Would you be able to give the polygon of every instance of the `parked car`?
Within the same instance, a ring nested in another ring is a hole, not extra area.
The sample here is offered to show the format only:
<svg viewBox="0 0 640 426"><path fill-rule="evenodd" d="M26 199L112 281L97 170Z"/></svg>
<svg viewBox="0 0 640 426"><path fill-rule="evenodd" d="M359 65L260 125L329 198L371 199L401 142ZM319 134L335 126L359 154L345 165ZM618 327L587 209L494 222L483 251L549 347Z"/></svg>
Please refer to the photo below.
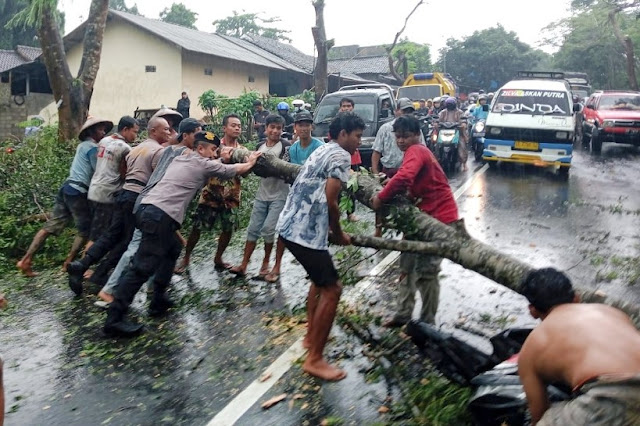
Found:
<svg viewBox="0 0 640 426"><path fill-rule="evenodd" d="M382 84L362 84L364 85L344 86L337 91L326 95L317 106L314 115L314 129L311 135L328 140L329 124L338 112L341 99L346 97L354 100L354 112L364 120L366 126L364 130L361 145L359 149L364 168L371 168L371 162L372 146L378 131L383 124L393 120L396 103L393 95L393 91L389 86Z"/></svg>
<svg viewBox="0 0 640 426"><path fill-rule="evenodd" d="M640 92L628 91L597 91L590 96L583 111L584 118L583 123L582 142L584 147L590 147L591 151L595 153L601 152L603 142L609 142L629 144L640 146Z"/></svg>

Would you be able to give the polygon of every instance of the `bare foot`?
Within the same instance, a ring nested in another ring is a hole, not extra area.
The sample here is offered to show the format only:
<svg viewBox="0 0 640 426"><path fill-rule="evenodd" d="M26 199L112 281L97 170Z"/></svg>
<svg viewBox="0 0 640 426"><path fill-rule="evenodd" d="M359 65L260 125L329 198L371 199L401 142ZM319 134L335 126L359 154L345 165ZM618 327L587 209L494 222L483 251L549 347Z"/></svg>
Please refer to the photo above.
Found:
<svg viewBox="0 0 640 426"><path fill-rule="evenodd" d="M270 283L275 283L279 280L280 276L280 275L279 271L276 271L272 270L272 271L265 275L265 281L269 282Z"/></svg>
<svg viewBox="0 0 640 426"><path fill-rule="evenodd" d="M345 371L338 368L329 364L323 359L314 363L309 362L308 357L302 367L305 372L313 376L329 381L338 381L343 379L348 375Z"/></svg>
<svg viewBox="0 0 640 426"><path fill-rule="evenodd" d="M221 271L225 270L229 270L233 269L232 265L231 264L220 261L214 260L214 268L217 270L221 270ZM241 275L244 275L245 271L243 269L243 274Z"/></svg>
<svg viewBox="0 0 640 426"><path fill-rule="evenodd" d="M84 272L83 277L85 280L89 280L92 276L94 272L92 269L88 269L88 270Z"/></svg>
<svg viewBox="0 0 640 426"><path fill-rule="evenodd" d="M114 296L101 290L98 294L98 297L105 302L110 303L112 303L114 299Z"/></svg>
<svg viewBox="0 0 640 426"><path fill-rule="evenodd" d="M358 222L359 220L359 218L354 214L349 214L348 217L348 221L353 222Z"/></svg>
<svg viewBox="0 0 640 426"><path fill-rule="evenodd" d="M468 167L466 163L464 163L463 166L462 170L465 172L468 171Z"/></svg>
<svg viewBox="0 0 640 426"><path fill-rule="evenodd" d="M67 272L67 269L68 265L73 261L69 259L66 259L63 263L62 268L61 266L61 271L63 272Z"/></svg>
<svg viewBox="0 0 640 426"><path fill-rule="evenodd" d="M270 269L268 264L262 264L261 268L259 271L258 275L263 277L269 274Z"/></svg>
<svg viewBox="0 0 640 426"><path fill-rule="evenodd" d="M38 276L38 273L34 272L31 268L31 262L26 262L21 260L16 263L17 268L20 269L23 274L28 277L34 277Z"/></svg>
<svg viewBox="0 0 640 426"><path fill-rule="evenodd" d="M232 273L241 277L244 277L246 274L246 269L241 266L234 266L236 267L232 267L228 270Z"/></svg>
<svg viewBox="0 0 640 426"><path fill-rule="evenodd" d="M175 267L174 272L174 273L178 274L181 274L185 272L190 262L190 261L187 257L183 258L179 265Z"/></svg>

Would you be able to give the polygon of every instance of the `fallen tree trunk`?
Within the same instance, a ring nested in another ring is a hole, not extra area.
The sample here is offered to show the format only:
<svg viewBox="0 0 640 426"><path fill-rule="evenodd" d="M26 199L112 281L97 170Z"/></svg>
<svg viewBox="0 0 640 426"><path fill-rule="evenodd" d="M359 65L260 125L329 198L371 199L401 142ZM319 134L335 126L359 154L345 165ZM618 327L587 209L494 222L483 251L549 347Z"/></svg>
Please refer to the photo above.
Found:
<svg viewBox="0 0 640 426"><path fill-rule="evenodd" d="M467 269L472 270L516 292L521 294L521 284L526 275L536 269L531 266L497 250L493 247L471 237L466 230L462 220L449 226L424 213L404 199L397 198L394 203L387 226L403 232L407 240L401 241L362 236L353 236L354 245L399 251L407 251L428 254L434 254L448 259ZM285 162L272 155L266 155L259 158L253 172L260 177L277 177L293 184L301 166ZM604 293L596 291L578 290L584 302L593 303L604 303L622 310L630 316L636 324L640 324L640 308L630 303L609 298ZM370 199L383 188L375 178L365 175L358 175L358 187L355 193L357 200L371 208ZM234 156L234 161L242 161L247 152L237 152Z"/></svg>

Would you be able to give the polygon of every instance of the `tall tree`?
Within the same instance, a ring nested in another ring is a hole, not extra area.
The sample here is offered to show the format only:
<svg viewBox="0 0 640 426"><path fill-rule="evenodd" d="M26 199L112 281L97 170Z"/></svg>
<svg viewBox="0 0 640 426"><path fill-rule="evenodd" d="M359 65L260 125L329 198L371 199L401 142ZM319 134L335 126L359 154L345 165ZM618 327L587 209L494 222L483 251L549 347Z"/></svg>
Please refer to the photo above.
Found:
<svg viewBox="0 0 640 426"><path fill-rule="evenodd" d="M440 52L439 67L451 74L460 85L470 89L487 89L494 90L513 78L521 70L531 70L536 69L538 63L547 55L543 52L535 49L520 41L514 32L507 32L501 25L496 27L474 32L471 36L460 40L449 39L445 47Z"/></svg>
<svg viewBox="0 0 640 426"><path fill-rule="evenodd" d="M140 15L139 10L138 12L137 4L135 4L131 7L130 8L126 6L125 0L109 0L109 8L112 9L119 11L137 15Z"/></svg>
<svg viewBox="0 0 640 426"><path fill-rule="evenodd" d="M328 88L328 51L334 46L334 39L327 40L324 22L324 0L312 0L312 4L315 10L316 18L316 22L315 26L311 28L317 53L317 58L314 71L314 83L317 104L327 92Z"/></svg>
<svg viewBox="0 0 640 426"><path fill-rule="evenodd" d="M637 18L640 11L640 0L572 0L572 7L579 11L599 10L607 16L608 23L615 37L623 50L626 61L626 72L629 86L632 90L639 91L639 86L636 74L636 69L637 65L635 57L634 44L630 35L625 33L621 26L620 20L626 17L633 16Z"/></svg>
<svg viewBox="0 0 640 426"><path fill-rule="evenodd" d="M196 22L198 13L194 12L187 8L184 4L180 3L173 3L170 8L165 8L160 14L160 19L165 22L175 24L192 29L196 29L195 22Z"/></svg>
<svg viewBox="0 0 640 426"><path fill-rule="evenodd" d="M263 24L273 24L281 21L278 17L268 18L261 18L258 13L239 13L234 10L233 15L226 18L213 21L216 33L229 36L240 37L246 34L256 34L264 37L281 41L291 42L290 38L285 35L291 31L289 31L270 26L266 26Z"/></svg>
<svg viewBox="0 0 640 426"><path fill-rule="evenodd" d="M0 49L14 49L16 45L38 46L37 33L35 26L15 25L7 25L17 13L28 6L28 0L0 0Z"/></svg>
<svg viewBox="0 0 640 426"><path fill-rule="evenodd" d="M57 0L30 0L28 6L15 16L14 24L22 24L36 27L43 54L43 58L55 100L61 103L58 110L59 122L59 138L64 139L72 139L77 137L79 130L86 119L97 74L99 68L103 37L108 13L109 0L92 0L86 25L83 43L83 53L80 67L76 78L72 75L66 58L65 49L59 27L57 7Z"/></svg>

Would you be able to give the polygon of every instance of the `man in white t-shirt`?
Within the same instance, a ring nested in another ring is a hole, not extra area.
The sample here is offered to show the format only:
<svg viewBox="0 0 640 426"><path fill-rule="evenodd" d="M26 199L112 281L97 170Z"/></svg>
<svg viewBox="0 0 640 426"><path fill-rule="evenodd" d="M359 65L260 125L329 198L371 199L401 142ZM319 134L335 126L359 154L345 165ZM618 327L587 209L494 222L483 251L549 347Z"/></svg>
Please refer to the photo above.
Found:
<svg viewBox="0 0 640 426"><path fill-rule="evenodd" d="M88 199L94 203L94 211L90 240L95 242L99 237L109 226L114 209L117 194L123 186L127 167L125 158L131 149L130 144L134 142L138 134L139 128L137 120L129 116L123 116L119 122L117 132L104 138L99 142L98 147L96 168L88 190Z"/></svg>

